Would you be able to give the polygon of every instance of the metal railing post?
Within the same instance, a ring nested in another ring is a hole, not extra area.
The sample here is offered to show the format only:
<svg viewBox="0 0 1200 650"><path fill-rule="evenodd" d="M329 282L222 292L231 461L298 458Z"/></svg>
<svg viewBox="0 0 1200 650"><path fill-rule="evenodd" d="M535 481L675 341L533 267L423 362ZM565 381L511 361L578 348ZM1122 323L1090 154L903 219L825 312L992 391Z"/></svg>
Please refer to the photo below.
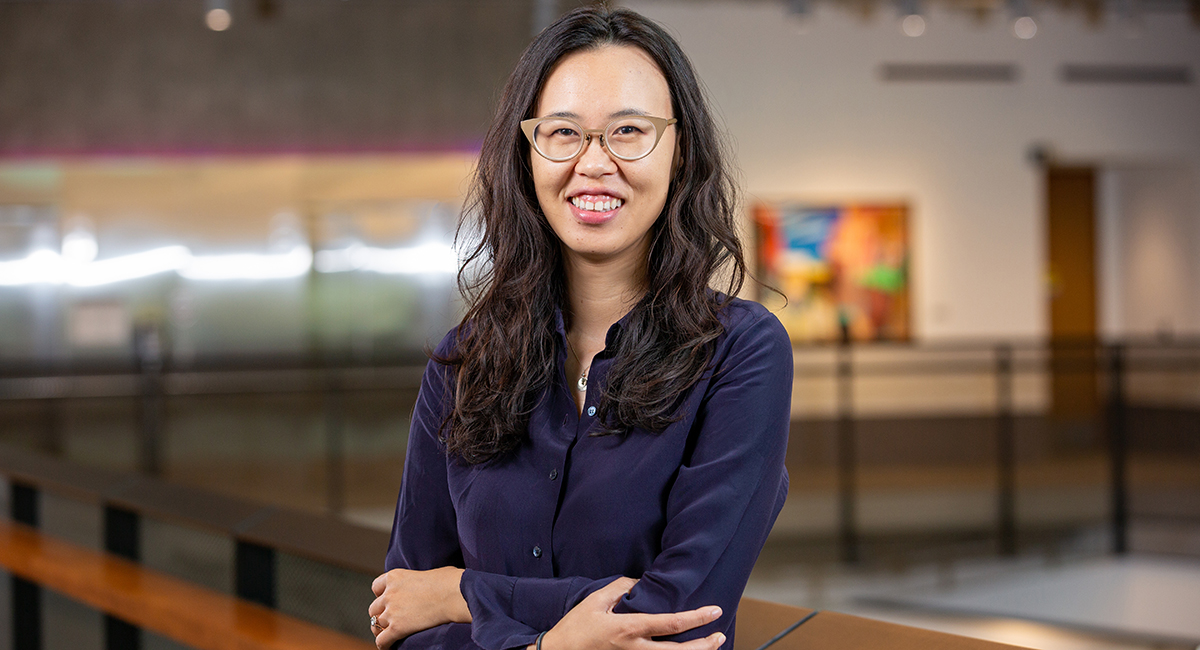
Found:
<svg viewBox="0 0 1200 650"><path fill-rule="evenodd" d="M1017 550L1016 529L1015 441L1013 381L1013 350L1010 344L1002 344L996 347L996 441L997 475L997 530L1000 554L1009 556L1015 555Z"/></svg>
<svg viewBox="0 0 1200 650"><path fill-rule="evenodd" d="M150 476L159 477L162 473L162 431L163 399L162 380L163 362L160 337L157 329L150 327L142 327L135 334L135 352L141 377L141 393L139 401L138 462L140 471Z"/></svg>
<svg viewBox="0 0 1200 650"><path fill-rule="evenodd" d="M104 509L104 541L105 551L135 562L140 561L140 518L136 513L122 508L106 505ZM104 617L104 638L106 650L139 650L143 646L141 628L106 613Z"/></svg>
<svg viewBox="0 0 1200 650"><path fill-rule="evenodd" d="M856 522L857 499L856 460L856 442L853 407L853 361L849 342L845 341L838 347L837 360L837 393L838 397L837 444L839 516L839 544L841 557L844 562L853 563L859 561L858 536Z"/></svg>
<svg viewBox="0 0 1200 650"><path fill-rule="evenodd" d="M1128 505L1127 462L1128 446L1124 395L1125 349L1123 344L1117 343L1110 346L1109 355L1110 362L1108 424L1110 451L1110 478L1112 513L1113 552L1119 555L1125 554L1128 549Z"/></svg>
<svg viewBox="0 0 1200 650"><path fill-rule="evenodd" d="M45 400L45 415L43 435L41 443L41 449L50 456L58 458L65 456L65 441L63 417L65 398L60 396L50 398Z"/></svg>
<svg viewBox="0 0 1200 650"><path fill-rule="evenodd" d="M341 515L345 507L345 470L344 429L345 393L339 371L330 371L330 377L327 383L324 402L326 419L325 436L326 492L327 507L330 514Z"/></svg>
<svg viewBox="0 0 1200 650"><path fill-rule="evenodd" d="M10 579L11 587L12 645L13 650L41 650L43 646L42 621L42 595L40 585L11 574ZM34 487L16 482L10 484L10 514L13 520L33 527L39 526L39 493Z"/></svg>
<svg viewBox="0 0 1200 650"><path fill-rule="evenodd" d="M276 579L276 549L238 539L235 548L235 594L239 597L272 608L276 607L277 600Z"/></svg>

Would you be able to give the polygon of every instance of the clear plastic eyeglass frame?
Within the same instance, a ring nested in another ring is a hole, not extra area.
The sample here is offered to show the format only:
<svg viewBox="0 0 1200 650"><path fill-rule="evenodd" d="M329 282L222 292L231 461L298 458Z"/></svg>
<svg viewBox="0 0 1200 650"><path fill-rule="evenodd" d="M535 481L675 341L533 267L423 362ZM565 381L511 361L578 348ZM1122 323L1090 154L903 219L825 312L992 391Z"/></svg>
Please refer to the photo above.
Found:
<svg viewBox="0 0 1200 650"><path fill-rule="evenodd" d="M567 118L557 117L548 117L527 119L520 122L521 129L531 145L532 149L544 158L553 162L564 162L576 158L586 150L593 136L598 136L603 147L611 155L621 160L628 161L634 161L645 157L652 153L661 139L667 126L677 123L677 118L663 118L644 115L631 115L621 117L613 120L602 129L585 129L575 121ZM616 123L631 118L637 118L649 121L655 128L655 142L645 153L631 157L623 156L615 152L609 147L604 135ZM582 135L579 149L574 154L564 157L552 157L543 152L536 143L535 132L539 123L550 120L567 122L576 126Z"/></svg>

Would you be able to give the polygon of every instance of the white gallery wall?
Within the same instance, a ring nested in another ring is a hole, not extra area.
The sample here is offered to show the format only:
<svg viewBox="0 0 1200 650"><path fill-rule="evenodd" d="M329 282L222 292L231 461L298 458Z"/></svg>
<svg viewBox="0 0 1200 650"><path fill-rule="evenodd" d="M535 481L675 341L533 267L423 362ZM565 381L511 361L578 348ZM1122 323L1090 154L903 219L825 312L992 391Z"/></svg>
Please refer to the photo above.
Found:
<svg viewBox="0 0 1200 650"><path fill-rule="evenodd" d="M1110 336L1166 337L1195 332L1200 321L1200 246L1200 215L1194 171L1186 167L1163 165L1124 166L1114 165L1104 170L1100 178L1102 210L1100 220L1101 258L1107 260L1100 274L1106 287L1101 306L1101 333Z"/></svg>
<svg viewBox="0 0 1200 650"><path fill-rule="evenodd" d="M896 13L882 9L869 19L820 3L806 22L786 13L782 2L666 2L643 0L626 4L666 25L692 58L733 141L749 199L905 200L911 207L913 327L919 340L1045 336L1049 327L1043 278L1046 241L1042 171L1028 156L1034 146L1044 147L1059 161L1097 166L1101 170L1098 197L1100 325L1105 334L1158 331L1166 320L1175 333L1200 332L1200 299L1189 298L1200 284L1200 211L1194 199L1200 176L1200 32L1183 14L1145 16L1137 27L1111 16L1100 28L1089 27L1081 14L1035 13L1039 30L1031 41L1014 38L1009 17L1001 10L982 23L966 14L933 10L926 15L927 30L917 39L902 34ZM1018 72L1014 82L884 82L880 67L886 63L1013 64ZM1081 84L1062 81L1063 64L1187 65L1193 78L1186 84ZM1119 170L1124 192L1113 190L1110 169ZM1164 275L1174 279L1149 289L1140 286ZM1165 245L1172 251L1162 260L1154 248ZM1160 169L1169 169L1171 178L1157 179ZM1150 303L1170 310L1146 310ZM1120 195L1120 206L1105 203Z"/></svg>

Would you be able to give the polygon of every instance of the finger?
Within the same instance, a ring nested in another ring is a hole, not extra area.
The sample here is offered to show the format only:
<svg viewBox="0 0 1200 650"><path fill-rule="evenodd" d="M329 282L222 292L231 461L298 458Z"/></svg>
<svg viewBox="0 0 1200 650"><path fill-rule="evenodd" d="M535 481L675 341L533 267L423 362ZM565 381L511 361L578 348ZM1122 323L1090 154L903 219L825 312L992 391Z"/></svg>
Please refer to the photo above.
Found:
<svg viewBox="0 0 1200 650"><path fill-rule="evenodd" d="M655 614L640 614L636 622L641 626L638 636L648 637L678 634L699 627L717 620L721 614L721 608L716 606L709 606L693 610L675 613Z"/></svg>
<svg viewBox="0 0 1200 650"><path fill-rule="evenodd" d="M590 600L604 610L610 611L620 600L638 581L627 577L622 577L614 580L590 595L586 600Z"/></svg>
<svg viewBox="0 0 1200 650"><path fill-rule="evenodd" d="M385 628L376 635L376 646L381 650L385 650L401 638L399 630L388 627L383 627ZM379 622L383 625L383 620Z"/></svg>
<svg viewBox="0 0 1200 650"><path fill-rule="evenodd" d="M386 605L382 597L377 597L371 604L368 609L368 616L377 616L382 614L386 608Z"/></svg>
<svg viewBox="0 0 1200 650"><path fill-rule="evenodd" d="M387 581L387 573L384 573L375 578L372 584L372 590L375 596L380 596L385 589Z"/></svg>
<svg viewBox="0 0 1200 650"><path fill-rule="evenodd" d="M638 580L633 578L625 577L619 577L608 584L602 589L612 589L621 594L627 593L633 586L637 584Z"/></svg>

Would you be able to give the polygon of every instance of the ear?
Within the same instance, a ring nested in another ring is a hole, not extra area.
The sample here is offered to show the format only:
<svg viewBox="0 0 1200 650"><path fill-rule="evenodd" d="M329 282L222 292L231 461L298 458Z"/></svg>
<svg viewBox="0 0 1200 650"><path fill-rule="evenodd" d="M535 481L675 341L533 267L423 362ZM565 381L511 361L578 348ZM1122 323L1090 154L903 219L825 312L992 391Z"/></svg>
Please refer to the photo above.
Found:
<svg viewBox="0 0 1200 650"><path fill-rule="evenodd" d="M672 166L672 176L674 176L678 171L683 161L681 150L681 140L677 137L673 153Z"/></svg>

